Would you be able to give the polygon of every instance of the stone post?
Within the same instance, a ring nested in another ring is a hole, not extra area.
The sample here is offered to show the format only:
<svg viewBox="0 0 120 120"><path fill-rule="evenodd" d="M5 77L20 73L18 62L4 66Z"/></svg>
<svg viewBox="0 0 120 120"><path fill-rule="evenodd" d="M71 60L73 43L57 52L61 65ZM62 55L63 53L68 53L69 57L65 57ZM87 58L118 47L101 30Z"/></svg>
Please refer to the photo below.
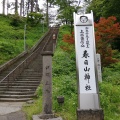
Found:
<svg viewBox="0 0 120 120"><path fill-rule="evenodd" d="M56 46L56 34L54 32L53 37L53 52L55 50Z"/></svg>
<svg viewBox="0 0 120 120"><path fill-rule="evenodd" d="M55 117L55 116L52 111L52 60L53 52L49 51L44 51L43 53L42 51L43 61L43 75L42 79L43 83L43 110L41 114L39 115L33 115L33 120L62 120L62 118L60 117Z"/></svg>
<svg viewBox="0 0 120 120"><path fill-rule="evenodd" d="M100 54L97 53L96 55L97 63L98 76L98 81L102 82L102 78L101 65L101 59Z"/></svg>
<svg viewBox="0 0 120 120"><path fill-rule="evenodd" d="M43 117L44 115L43 119L45 116L53 117L52 110L52 60L53 52L49 51L44 51L46 52L42 52L43 60L43 75L42 79L43 83Z"/></svg>

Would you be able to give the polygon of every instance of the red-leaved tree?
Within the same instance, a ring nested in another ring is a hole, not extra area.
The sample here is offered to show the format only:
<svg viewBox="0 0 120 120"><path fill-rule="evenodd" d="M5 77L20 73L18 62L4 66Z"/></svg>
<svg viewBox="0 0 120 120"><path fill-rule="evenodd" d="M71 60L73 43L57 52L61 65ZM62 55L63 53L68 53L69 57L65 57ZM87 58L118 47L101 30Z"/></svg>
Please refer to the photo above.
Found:
<svg viewBox="0 0 120 120"><path fill-rule="evenodd" d="M65 34L63 37L63 43L66 43L62 45L61 48L65 51L69 52L73 51L73 47L75 46L73 46L75 42L74 39L74 32L71 33L73 34Z"/></svg>
<svg viewBox="0 0 120 120"><path fill-rule="evenodd" d="M116 23L116 17L112 16L110 17L106 18L108 19L102 18L100 19L99 23L95 23L95 36L96 42L97 52L101 54L101 58L102 66L108 66L109 64L117 62L118 60L113 58L113 54L111 45L112 43L113 41L114 43L115 38L116 38L120 37L120 24L118 23Z"/></svg>
<svg viewBox="0 0 120 120"><path fill-rule="evenodd" d="M118 61L117 59L113 58L113 51L111 45L114 42L115 38L119 38L120 36L120 24L116 22L116 17L112 16L105 19L106 18L101 18L99 22L97 23L95 23L95 38L96 42L97 54L98 52L101 56L102 67L110 65L112 63L114 63ZM67 43L61 46L62 49L68 52L71 52L73 49L73 47L70 47L75 43L74 38L74 33L73 31L72 35L66 34L63 36L63 43Z"/></svg>

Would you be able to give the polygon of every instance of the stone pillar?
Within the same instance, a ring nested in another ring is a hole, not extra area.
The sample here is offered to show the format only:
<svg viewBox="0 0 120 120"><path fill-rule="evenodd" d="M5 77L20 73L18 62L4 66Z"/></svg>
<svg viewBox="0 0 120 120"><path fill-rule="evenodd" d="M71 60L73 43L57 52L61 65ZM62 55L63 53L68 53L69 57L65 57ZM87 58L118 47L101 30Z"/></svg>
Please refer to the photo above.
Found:
<svg viewBox="0 0 120 120"><path fill-rule="evenodd" d="M61 117L57 117L53 114L52 109L52 60L53 52L49 51L44 51L43 53L42 51L43 61L43 75L42 79L43 83L43 110L41 114L39 115L33 115L33 120L62 120L62 119Z"/></svg>
<svg viewBox="0 0 120 120"><path fill-rule="evenodd" d="M46 51L42 53L43 59L43 79L42 77L43 85L43 114L52 114L52 59L53 53L49 51Z"/></svg>
<svg viewBox="0 0 120 120"><path fill-rule="evenodd" d="M97 53L96 56L97 64L98 76L98 81L102 82L102 78L101 65L101 59L100 54Z"/></svg>
<svg viewBox="0 0 120 120"><path fill-rule="evenodd" d="M55 50L56 46L56 34L54 32L53 37L53 52Z"/></svg>

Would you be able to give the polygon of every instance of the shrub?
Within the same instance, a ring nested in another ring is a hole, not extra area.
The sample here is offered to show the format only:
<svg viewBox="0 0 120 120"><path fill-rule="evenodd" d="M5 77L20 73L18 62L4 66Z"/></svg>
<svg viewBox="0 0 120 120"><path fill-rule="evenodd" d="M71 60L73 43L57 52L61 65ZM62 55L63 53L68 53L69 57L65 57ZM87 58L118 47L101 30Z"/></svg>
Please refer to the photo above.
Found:
<svg viewBox="0 0 120 120"><path fill-rule="evenodd" d="M12 20L10 24L11 25L15 27L17 27L21 25L21 23L24 23L23 19L21 18L20 17L18 14L14 14L16 15L11 16Z"/></svg>
<svg viewBox="0 0 120 120"><path fill-rule="evenodd" d="M60 47L65 51L70 52L74 50L74 45L75 41L74 40L74 33L73 31L72 35L68 34L64 34L63 37L63 45Z"/></svg>
<svg viewBox="0 0 120 120"><path fill-rule="evenodd" d="M39 13L36 13L32 12L34 13L29 13L27 19L28 25L30 23L31 26L37 25L39 23L41 22L39 21L43 19L43 15Z"/></svg>
<svg viewBox="0 0 120 120"><path fill-rule="evenodd" d="M98 23L95 23L95 35L97 51L100 55L101 53L101 58L102 66L107 66L118 61L118 60L113 58L112 46L111 48L111 46L114 41L114 39L119 37L120 35L120 27L119 23L116 23L116 17L113 16L109 17L107 19L103 18L102 17Z"/></svg>

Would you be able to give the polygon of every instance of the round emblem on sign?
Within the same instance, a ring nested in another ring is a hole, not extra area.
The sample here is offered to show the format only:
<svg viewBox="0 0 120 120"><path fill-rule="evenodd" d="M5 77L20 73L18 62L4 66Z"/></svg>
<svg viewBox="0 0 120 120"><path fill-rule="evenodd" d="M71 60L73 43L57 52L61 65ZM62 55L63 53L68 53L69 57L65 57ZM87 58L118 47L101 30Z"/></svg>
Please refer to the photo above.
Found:
<svg viewBox="0 0 120 120"><path fill-rule="evenodd" d="M86 23L88 21L88 17L86 16L80 16L80 20L82 23Z"/></svg>

